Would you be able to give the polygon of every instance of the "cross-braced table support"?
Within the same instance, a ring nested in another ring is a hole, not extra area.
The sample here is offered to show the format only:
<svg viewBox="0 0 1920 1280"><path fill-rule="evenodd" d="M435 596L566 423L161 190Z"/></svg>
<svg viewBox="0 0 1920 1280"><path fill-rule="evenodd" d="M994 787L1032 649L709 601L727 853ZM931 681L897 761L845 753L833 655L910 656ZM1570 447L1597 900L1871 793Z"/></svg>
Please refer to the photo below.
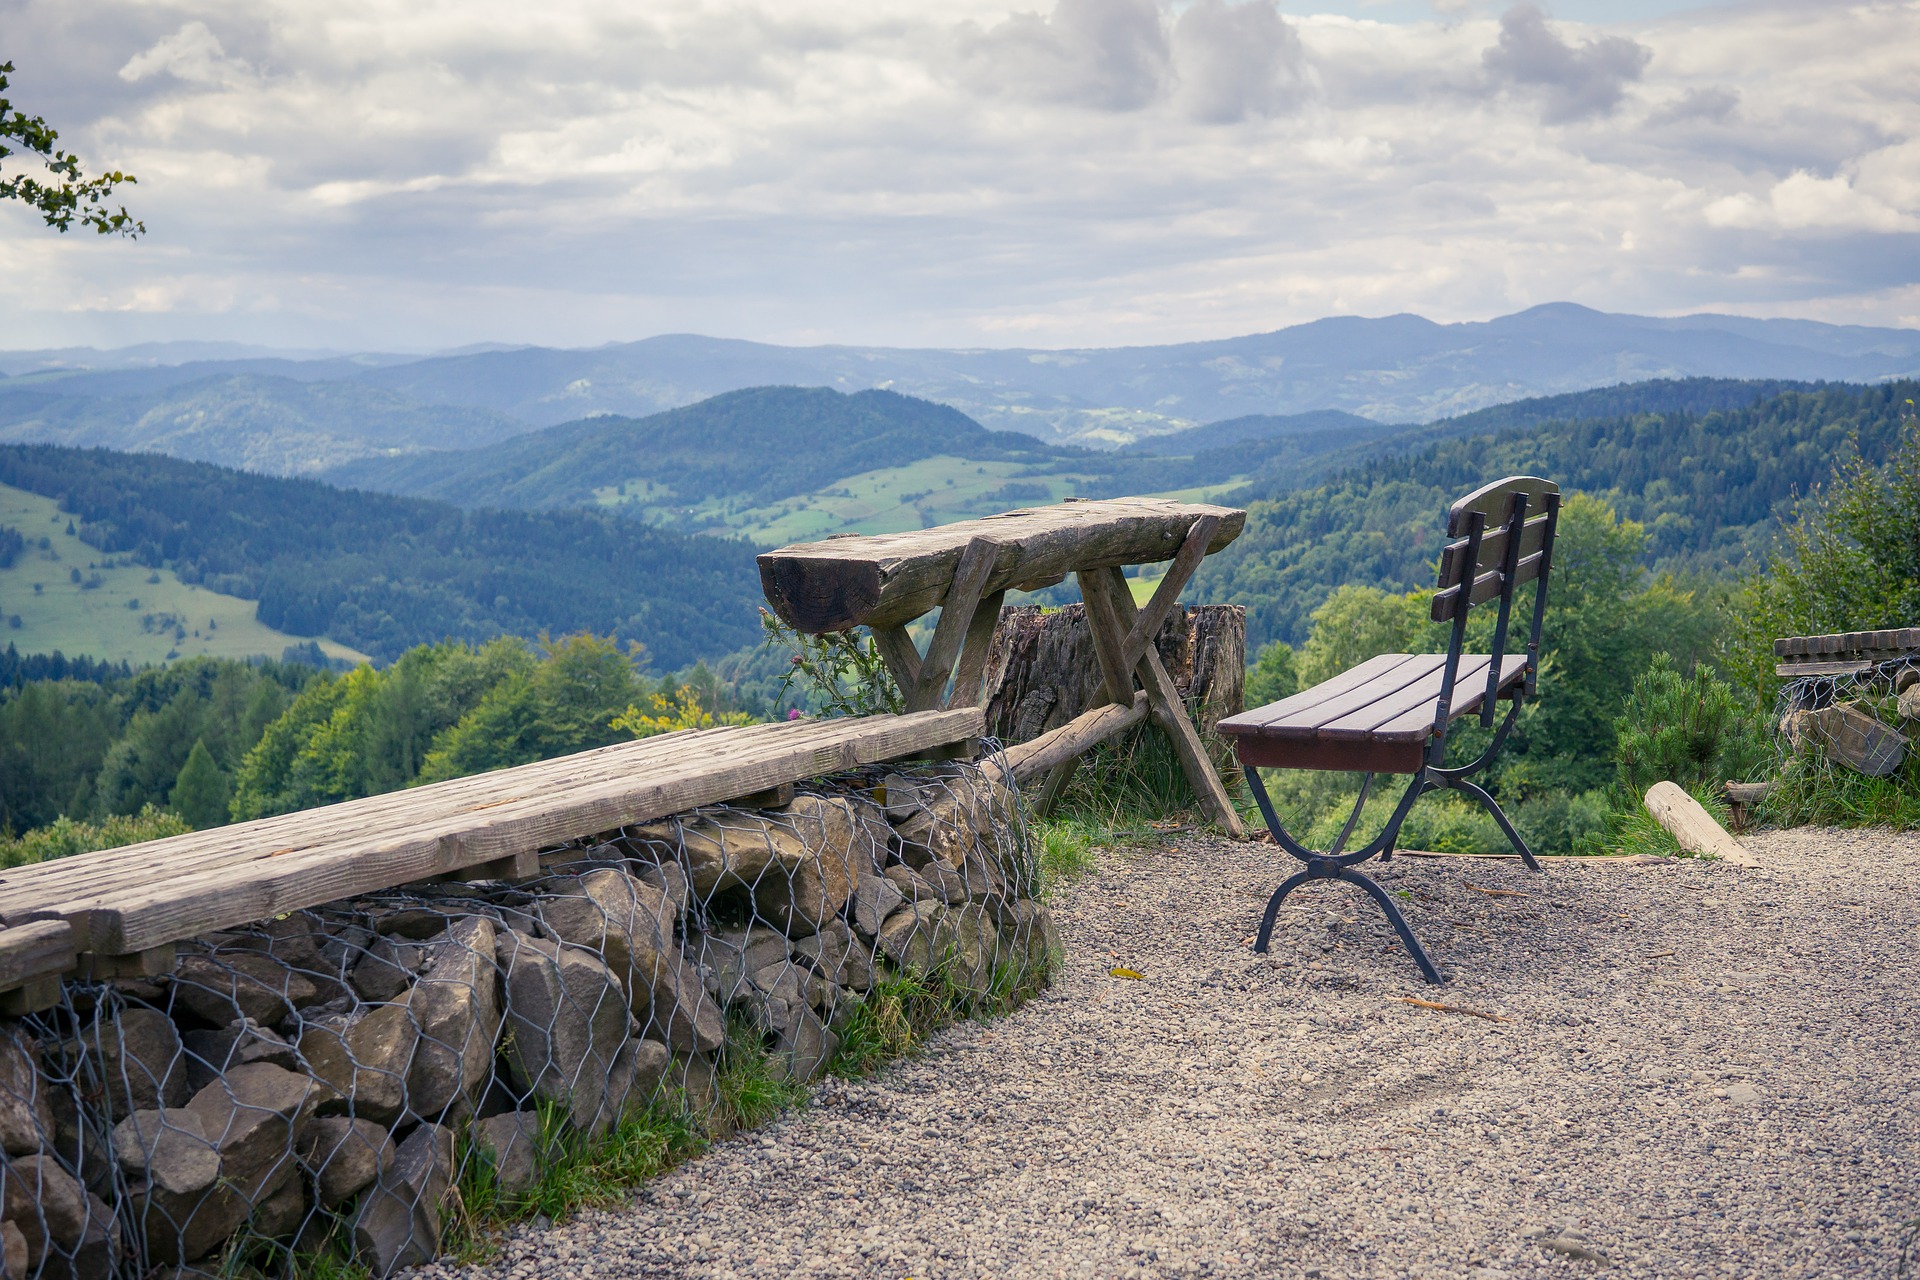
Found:
<svg viewBox="0 0 1920 1280"><path fill-rule="evenodd" d="M1154 499L1127 498L1062 504L906 534L851 537L781 549L759 557L769 600L786 621L809 633L866 624L910 711L979 705L984 698L989 655L1006 591L1053 585L1073 574L1081 593L1104 688L1097 706L1025 747L1020 759L1047 776L1038 807L1043 813L1085 751L1149 717L1168 737L1204 812L1236 840L1246 831L1153 640L1204 556L1230 543L1244 523L1244 511ZM1121 566L1168 561L1167 572L1146 605L1137 607ZM940 613L924 654L907 632L907 624L938 606ZM1015 777L1029 777L1024 763L1014 763Z"/></svg>

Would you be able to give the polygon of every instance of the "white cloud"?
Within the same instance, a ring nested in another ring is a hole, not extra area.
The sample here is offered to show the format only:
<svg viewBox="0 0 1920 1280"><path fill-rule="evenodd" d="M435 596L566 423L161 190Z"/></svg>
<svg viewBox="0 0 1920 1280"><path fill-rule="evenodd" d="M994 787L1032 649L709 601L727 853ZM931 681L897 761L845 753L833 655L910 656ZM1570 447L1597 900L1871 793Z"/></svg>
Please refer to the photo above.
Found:
<svg viewBox="0 0 1920 1280"><path fill-rule="evenodd" d="M1254 116L1277 114L1296 105L1309 91L1309 78L1304 49L1297 31L1282 18L1274 0L1249 0L1235 5L1223 0L1193 0L1173 24L1172 49L1181 103L1194 118L1214 123L1232 123Z"/></svg>
<svg viewBox="0 0 1920 1280"><path fill-rule="evenodd" d="M1632 38L1617 35L1593 38L1576 44L1550 30L1544 13L1536 3L1516 3L1501 17L1499 42L1483 54L1483 64L1496 84L1538 91L1543 97L1545 123L1563 123L1611 113L1620 102L1626 85L1640 79L1653 53Z"/></svg>
<svg viewBox="0 0 1920 1280"><path fill-rule="evenodd" d="M1794 173L1771 187L1764 198L1740 192L1711 202L1702 210L1709 225L1726 228L1802 230L1811 228L1879 232L1920 231L1920 217L1905 213L1856 188L1844 175L1824 178L1803 171Z"/></svg>
<svg viewBox="0 0 1920 1280"><path fill-rule="evenodd" d="M959 69L966 83L985 90L1011 93L1037 101L1072 103L1114 112L1143 108L1158 96L1169 72L1170 52L1159 6L1154 0L1058 0L1049 16L1019 12L988 28L968 21L955 32Z"/></svg>
<svg viewBox="0 0 1920 1280"><path fill-rule="evenodd" d="M122 80L133 83L164 72L191 84L233 87L243 84L249 78L250 70L244 61L228 57L221 42L203 21L191 21L126 62L117 73Z"/></svg>
<svg viewBox="0 0 1920 1280"><path fill-rule="evenodd" d="M448 345L485 339L585 343L684 329L765 338L958 344L1156 342L1261 330L1345 310L1472 318L1562 298L1622 311L1726 310L1909 315L1920 274L1920 97L1904 51L1920 45L1920 8L1908 0L1792 0L1599 29L1515 7L1396 22L1313 13L1309 1L1097 0L660 0L624 7L593 0L212 0L5 0L20 105L47 114L88 161L141 175L125 199L151 230L134 245L53 237L16 209L0 209L0 344L239 336L315 346Z"/></svg>

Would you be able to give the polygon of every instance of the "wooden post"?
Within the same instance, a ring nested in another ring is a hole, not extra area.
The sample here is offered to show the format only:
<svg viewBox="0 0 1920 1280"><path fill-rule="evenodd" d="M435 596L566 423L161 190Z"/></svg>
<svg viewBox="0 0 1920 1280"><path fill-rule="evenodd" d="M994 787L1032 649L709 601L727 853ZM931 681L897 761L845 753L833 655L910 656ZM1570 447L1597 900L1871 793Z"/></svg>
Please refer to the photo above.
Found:
<svg viewBox="0 0 1920 1280"><path fill-rule="evenodd" d="M1153 719L1170 738L1184 770L1204 810L1234 839L1245 839L1245 830L1182 702L1179 692L1155 648L1147 644L1135 670L1144 684ZM1125 631L1135 621L1136 611L1123 573L1116 567L1100 571L1106 585L1097 608L1093 598L1087 598L1090 625L1109 627L1116 642L1124 643ZM1096 622L1096 614L1106 615Z"/></svg>

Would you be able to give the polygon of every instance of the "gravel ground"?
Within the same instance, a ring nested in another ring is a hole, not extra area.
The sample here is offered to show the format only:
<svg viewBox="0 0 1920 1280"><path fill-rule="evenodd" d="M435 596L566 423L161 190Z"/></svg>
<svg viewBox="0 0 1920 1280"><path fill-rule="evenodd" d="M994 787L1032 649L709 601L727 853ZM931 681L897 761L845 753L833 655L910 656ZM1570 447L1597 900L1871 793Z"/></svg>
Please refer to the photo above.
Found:
<svg viewBox="0 0 1920 1280"><path fill-rule="evenodd" d="M640 1191L628 1205L511 1238L497 1261L464 1277L996 1276L1533 1277L1600 1271L1663 1277L1894 1276L1905 1222L1920 1212L1914 999L1920 991L1920 837L1802 829L1752 838L1758 872L1695 861L1635 867L1552 864L1541 879L1506 861L1402 857L1380 870L1453 982L1425 987L1372 905L1350 887L1311 884L1287 902L1271 957L1249 953L1261 900L1292 863L1276 848L1170 836L1167 847L1112 854L1057 904L1070 955L1056 987L1012 1017L947 1032L930 1053L859 1084L828 1083L808 1111L730 1142ZM1438 1000L1498 1015L1504 1022L1418 1007L1396 997ZM1115 965L1141 970L1138 982L1108 975Z"/></svg>

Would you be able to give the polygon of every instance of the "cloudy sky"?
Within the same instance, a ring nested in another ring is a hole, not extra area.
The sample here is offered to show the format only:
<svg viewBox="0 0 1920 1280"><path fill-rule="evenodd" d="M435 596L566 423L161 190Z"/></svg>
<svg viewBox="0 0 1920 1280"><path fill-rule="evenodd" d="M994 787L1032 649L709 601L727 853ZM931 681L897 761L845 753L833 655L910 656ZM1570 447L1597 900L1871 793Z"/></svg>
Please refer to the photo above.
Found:
<svg viewBox="0 0 1920 1280"><path fill-rule="evenodd" d="M483 341L586 345L680 330L785 342L1055 346L1157 343L1263 331L1335 313L1481 319L1552 300L1658 315L1704 310L1920 327L1920 0L1792 0L1716 5L1687 0L1284 0L325 0L0 0L0 60L12 59L14 104L47 117L88 162L139 174L126 200L150 231L136 243L48 231L23 207L0 206L0 347L204 338L348 349L433 349Z"/></svg>

